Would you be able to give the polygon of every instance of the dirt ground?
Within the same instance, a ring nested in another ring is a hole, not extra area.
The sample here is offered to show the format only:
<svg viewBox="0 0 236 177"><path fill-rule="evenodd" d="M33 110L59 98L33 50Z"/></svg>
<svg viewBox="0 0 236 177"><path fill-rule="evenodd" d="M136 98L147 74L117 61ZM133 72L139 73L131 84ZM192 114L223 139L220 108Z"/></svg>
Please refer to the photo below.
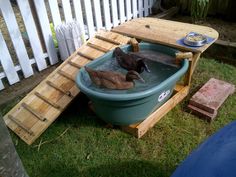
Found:
<svg viewBox="0 0 236 177"><path fill-rule="evenodd" d="M208 17L206 21L198 23L200 25L208 26L209 27L213 28L219 32L219 39L221 40L233 42L236 42L236 23L234 22L229 22L219 18ZM192 23L191 17L189 16L176 15L170 20L173 20L183 22Z"/></svg>
<svg viewBox="0 0 236 177"><path fill-rule="evenodd" d="M29 78L23 79L19 82L15 84L10 86L6 84L6 88L5 89L0 91L0 106L10 102L12 100L19 96L20 97L22 98L41 82L44 79L59 66L60 62L59 64L54 65L40 72L35 72L35 74Z"/></svg>

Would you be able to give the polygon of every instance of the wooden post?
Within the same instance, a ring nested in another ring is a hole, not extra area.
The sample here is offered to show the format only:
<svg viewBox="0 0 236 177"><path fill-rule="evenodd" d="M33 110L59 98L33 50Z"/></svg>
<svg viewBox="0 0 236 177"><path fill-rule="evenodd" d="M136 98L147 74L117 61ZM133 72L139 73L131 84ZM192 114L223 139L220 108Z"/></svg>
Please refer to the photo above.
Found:
<svg viewBox="0 0 236 177"><path fill-rule="evenodd" d="M139 52L139 45L138 41L134 38L131 38L129 42L132 46L133 50L133 52Z"/></svg>
<svg viewBox="0 0 236 177"><path fill-rule="evenodd" d="M196 67L196 65L200 57L200 53L195 53L193 56L192 61L188 61L190 62L188 71L187 72L185 75L184 84L190 86L192 75Z"/></svg>

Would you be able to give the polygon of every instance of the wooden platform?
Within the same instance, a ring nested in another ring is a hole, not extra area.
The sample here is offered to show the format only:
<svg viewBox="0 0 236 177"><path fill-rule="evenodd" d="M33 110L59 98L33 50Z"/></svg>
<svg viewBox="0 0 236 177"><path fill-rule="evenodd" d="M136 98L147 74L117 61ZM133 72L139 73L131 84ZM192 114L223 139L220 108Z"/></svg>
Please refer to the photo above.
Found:
<svg viewBox="0 0 236 177"><path fill-rule="evenodd" d="M131 38L122 35L125 35L149 42L158 43L173 47L180 50L188 51L187 54L190 64L187 72L186 72L183 85L176 85L174 93L170 99L142 122L137 124L124 127L121 127L121 129L139 138L141 137L163 117L167 113L186 97L189 91L192 75L202 52L204 52L212 43L196 49L191 49L178 45L175 41L182 37L183 37L189 32L193 31L206 34L211 37L215 38L216 41L219 35L214 29L195 25L152 18L142 18L132 20L114 28L112 32L108 32L100 31L95 37L91 39L79 49L32 91L8 113L4 117L7 126L11 129L28 144L32 144L48 127L62 112L79 92L75 84L75 76L79 69L87 63L96 58L102 55L106 52L120 45L128 44ZM177 62L182 58L177 56Z"/></svg>
<svg viewBox="0 0 236 177"><path fill-rule="evenodd" d="M138 18L129 21L118 26L112 29L112 31L138 39L142 39L142 40L161 44L176 48L176 49L193 52L199 53L203 53L210 45L216 41L219 35L217 31L212 28L204 26L185 23L173 21L154 18ZM197 32L208 36L214 38L212 42L201 47L189 47L178 44L176 41L186 36L189 32Z"/></svg>
<svg viewBox="0 0 236 177"><path fill-rule="evenodd" d="M80 68L89 62L98 57L102 55L106 52L120 45L127 44L130 40L130 38L113 32L100 31L91 39L85 44L81 47L71 56L65 61L53 72L43 81L24 98L11 110L3 117L7 126L13 131L23 140L29 145L33 143L57 118L65 109L69 104L77 95L79 92L79 90L75 84L75 78L76 74Z"/></svg>

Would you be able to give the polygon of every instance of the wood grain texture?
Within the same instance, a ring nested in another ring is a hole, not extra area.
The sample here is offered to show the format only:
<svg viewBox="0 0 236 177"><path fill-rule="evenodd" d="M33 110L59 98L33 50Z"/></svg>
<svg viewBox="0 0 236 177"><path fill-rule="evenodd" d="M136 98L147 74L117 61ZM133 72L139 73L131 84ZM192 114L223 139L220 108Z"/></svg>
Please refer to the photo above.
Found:
<svg viewBox="0 0 236 177"><path fill-rule="evenodd" d="M78 95L79 91L74 81L79 68L75 66L81 67L90 62L91 60L83 56L76 54L79 52L89 56L93 59L95 59L104 54L104 52L93 48L87 45L87 43L92 43L95 45L100 46L102 45L105 49L110 50L117 46L115 45L98 39L92 38L86 43L76 51L66 60L53 72L35 88L4 116L4 120L7 126L13 131L24 141L29 145L33 143L57 118L66 108L76 95ZM102 31L97 33L100 35L112 39L119 41L121 45L127 44L129 42L130 38L111 32ZM10 115L16 119L9 119L9 115ZM48 121L42 121L44 117ZM17 120L18 122L14 121Z"/></svg>
<svg viewBox="0 0 236 177"><path fill-rule="evenodd" d="M176 48L181 50L194 52L201 53L205 51L212 43L216 41L219 35L218 32L213 29L212 28L203 26L190 24L166 20L154 18L137 18L139 19L134 19L112 29L113 32L115 32L132 37L134 37L138 39L141 39L145 41L157 43L165 45ZM189 32L196 32L207 35L208 36L214 38L214 40L210 43L198 48L191 48L178 44L176 41L186 36ZM149 28L146 28L148 24Z"/></svg>

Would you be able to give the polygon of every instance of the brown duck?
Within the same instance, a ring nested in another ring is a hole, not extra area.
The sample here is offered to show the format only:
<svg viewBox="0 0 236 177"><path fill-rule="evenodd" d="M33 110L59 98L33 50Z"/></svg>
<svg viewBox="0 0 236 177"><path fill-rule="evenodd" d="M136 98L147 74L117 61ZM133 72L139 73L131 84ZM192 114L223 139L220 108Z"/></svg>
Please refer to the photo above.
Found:
<svg viewBox="0 0 236 177"><path fill-rule="evenodd" d="M88 73L90 77L90 78L94 84L100 87L111 89L123 90L133 88L135 84L134 81L135 80L139 80L143 82L144 82L143 78L135 71L127 71L129 72L125 75L122 74L118 72L108 71L94 70L85 66L85 69Z"/></svg>
<svg viewBox="0 0 236 177"><path fill-rule="evenodd" d="M129 71L132 70L137 71L135 72L142 73L145 69L145 71L150 72L149 68L148 67L142 58L140 58L134 59L136 58L135 55L131 55L124 52L118 47L114 49L114 54L119 65L123 68Z"/></svg>

